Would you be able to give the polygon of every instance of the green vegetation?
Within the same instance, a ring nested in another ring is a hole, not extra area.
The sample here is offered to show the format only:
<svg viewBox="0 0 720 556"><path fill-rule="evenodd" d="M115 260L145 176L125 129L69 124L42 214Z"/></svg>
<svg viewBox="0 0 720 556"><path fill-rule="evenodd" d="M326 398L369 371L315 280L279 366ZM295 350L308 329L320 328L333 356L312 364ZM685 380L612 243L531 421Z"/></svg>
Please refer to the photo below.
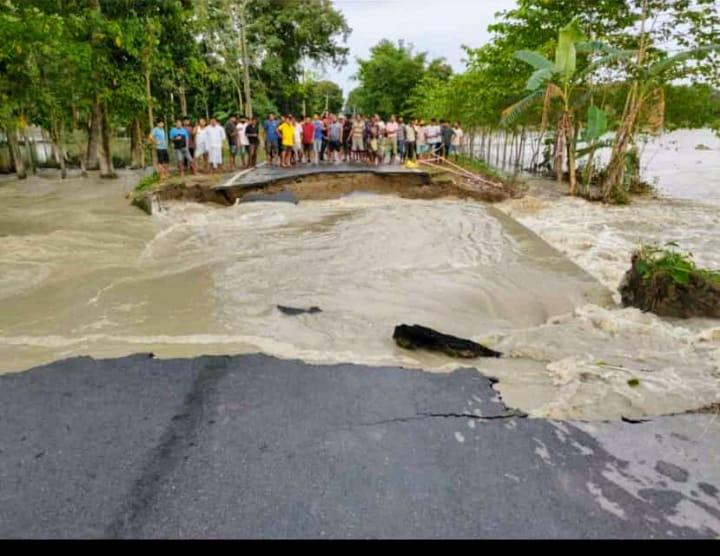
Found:
<svg viewBox="0 0 720 556"><path fill-rule="evenodd" d="M587 184L600 182L600 197L607 202L627 202L639 179L637 138L642 134L680 127L712 127L719 130L720 98L720 60L717 31L720 15L711 0L518 0L516 8L498 14L498 22L490 27L491 42L477 49L465 47L467 64L464 73L432 74L422 53L403 52L387 42L379 44L357 74L360 86L351 98L360 110L398 113L463 122L472 152L489 153L499 138L519 162L524 148L529 147L532 167L552 171L559 180L568 179L571 194L589 195ZM412 77L405 85L407 102L399 106L385 101L386 84L376 76L394 75L400 66ZM600 148L612 148L611 160L606 168L598 167L595 157ZM663 48L672 43L685 50L670 52ZM677 79L692 79L691 85L677 85ZM582 176L576 176L576 165L582 168Z"/></svg>
<svg viewBox="0 0 720 556"><path fill-rule="evenodd" d="M383 40L371 49L371 56L366 60L358 58L359 70L357 76L361 86L350 92L347 105L349 109L366 114L381 114L386 117L392 114L410 116L407 102L408 92L425 88L428 82L442 82L448 79L452 73L452 69L440 58L428 63L426 53L416 53L401 41L396 45L387 40Z"/></svg>
<svg viewBox="0 0 720 556"><path fill-rule="evenodd" d="M481 159L476 158L465 155L458 155L457 158L453 158L452 161L466 169L473 172L503 181L506 180L504 176Z"/></svg>
<svg viewBox="0 0 720 556"><path fill-rule="evenodd" d="M7 137L17 176L27 175L17 140L30 123L48 130L56 151L56 157L65 175L68 145L83 136L83 165L88 169L100 169L102 177L114 177L112 136L122 133L130 136L131 167L146 166L146 137L157 115L169 121L186 114L195 117L226 116L231 113L301 112L303 105L323 108L327 99L337 108L339 87L327 82L317 82L303 66L315 64L337 67L345 62L348 50L341 43L350 31L341 13L327 0L294 0L272 1L244 0L0 0L0 128Z"/></svg>
<svg viewBox="0 0 720 556"><path fill-rule="evenodd" d="M133 190L134 194L142 193L151 190L160 183L160 177L157 172L153 172L152 174L147 176L140 180Z"/></svg>
<svg viewBox="0 0 720 556"><path fill-rule="evenodd" d="M635 269L643 280L647 281L659 274L667 275L677 284L685 285L689 284L693 276L715 283L720 285L720 270L711 270L698 268L694 262L692 253L683 253L677 249L677 244L670 242L661 247L652 245L643 245L637 252L638 256L635 263Z"/></svg>

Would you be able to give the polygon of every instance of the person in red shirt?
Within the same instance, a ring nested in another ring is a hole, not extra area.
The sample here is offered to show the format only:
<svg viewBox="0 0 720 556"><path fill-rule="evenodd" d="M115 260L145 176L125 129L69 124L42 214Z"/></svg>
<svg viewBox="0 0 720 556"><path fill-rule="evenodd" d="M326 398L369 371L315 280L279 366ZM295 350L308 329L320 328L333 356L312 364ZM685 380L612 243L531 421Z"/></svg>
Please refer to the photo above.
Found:
<svg viewBox="0 0 720 556"><path fill-rule="evenodd" d="M312 163L314 151L314 143L315 127L309 116L306 116L302 125L302 138L303 150L306 164Z"/></svg>

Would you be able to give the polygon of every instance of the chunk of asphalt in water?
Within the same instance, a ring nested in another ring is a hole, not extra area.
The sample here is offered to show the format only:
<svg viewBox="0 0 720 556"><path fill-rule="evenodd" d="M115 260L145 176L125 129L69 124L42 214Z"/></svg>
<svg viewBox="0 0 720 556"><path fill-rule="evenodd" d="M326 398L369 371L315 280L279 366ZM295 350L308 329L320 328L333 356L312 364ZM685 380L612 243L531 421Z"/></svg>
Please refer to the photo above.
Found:
<svg viewBox="0 0 720 556"><path fill-rule="evenodd" d="M404 324L396 327L394 331L393 338L400 347L411 350L420 349L442 352L452 357L466 358L489 357L499 358L503 354L472 341L444 334L429 328L418 325L409 326Z"/></svg>
<svg viewBox="0 0 720 556"><path fill-rule="evenodd" d="M307 309L303 308L299 308L291 307L287 306L277 305L278 310L287 315L296 316L302 314L313 314L323 312L319 307L314 306Z"/></svg>

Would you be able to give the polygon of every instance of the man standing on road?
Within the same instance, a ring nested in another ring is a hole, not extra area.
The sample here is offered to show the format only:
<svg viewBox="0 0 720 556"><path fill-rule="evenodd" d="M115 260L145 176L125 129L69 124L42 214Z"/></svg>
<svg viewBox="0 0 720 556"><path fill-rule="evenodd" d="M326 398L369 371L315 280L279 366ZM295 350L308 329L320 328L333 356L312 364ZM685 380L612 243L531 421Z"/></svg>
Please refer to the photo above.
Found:
<svg viewBox="0 0 720 556"><path fill-rule="evenodd" d="M227 139L226 132L219 124L217 118L212 118L210 126L207 127L205 131L205 140L208 151L211 170L212 175L216 173L218 169L222 167L223 162L222 158L223 146Z"/></svg>
<svg viewBox="0 0 720 556"><path fill-rule="evenodd" d="M320 162L323 144L324 125L318 114L314 114L313 125L315 130L314 139L314 161L316 165Z"/></svg>
<svg viewBox="0 0 720 556"><path fill-rule="evenodd" d="M275 165L274 160L279 153L279 145L278 122L275 118L274 113L270 113L264 123L263 126L265 133L265 145L267 160L269 165ZM277 162L281 164L281 160Z"/></svg>
<svg viewBox="0 0 720 556"><path fill-rule="evenodd" d="M424 121L420 119L420 121L416 127L416 146L417 156L420 160L426 158L427 148L427 144L426 137L427 127Z"/></svg>
<svg viewBox="0 0 720 556"><path fill-rule="evenodd" d="M462 150L464 135L460 122L456 122L453 129L454 133L451 143L451 154L452 152L457 160L457 156L458 157Z"/></svg>
<svg viewBox="0 0 720 556"><path fill-rule="evenodd" d="M379 150L379 139L381 131L380 124L380 120L378 114L372 117L369 127L369 137L368 158L369 164L377 165L380 163Z"/></svg>
<svg viewBox="0 0 720 556"><path fill-rule="evenodd" d="M164 179L168 177L170 172L168 167L169 161L167 136L163 120L159 117L156 121L156 125L151 131L149 138L150 141L156 150L157 164L156 170L161 179Z"/></svg>
<svg viewBox="0 0 720 556"><path fill-rule="evenodd" d="M353 127L352 120L350 116L341 116L341 122L343 125L343 158L346 162L350 162L351 156L351 149L352 127Z"/></svg>
<svg viewBox="0 0 720 556"><path fill-rule="evenodd" d="M189 138L187 147L193 162L194 165L195 155L195 140L194 136L193 129L190 118L186 116L183 121L183 127L186 131ZM191 164L186 164L186 169L190 169ZM195 170L193 168L193 173Z"/></svg>
<svg viewBox="0 0 720 556"><path fill-rule="evenodd" d="M248 160L246 168L255 168L257 164L257 151L259 144L259 140L258 119L253 117L247 125L245 131L248 142Z"/></svg>
<svg viewBox="0 0 720 556"><path fill-rule="evenodd" d="M352 145L351 149L355 160L361 161L364 149L364 140L365 122L361 115L357 114L352 125Z"/></svg>
<svg viewBox="0 0 720 556"><path fill-rule="evenodd" d="M281 138L281 146L282 150L281 155L281 166L285 168L291 167L291 156L294 144L295 132L292 123L292 116L288 115L283 117L282 123L278 126L277 131Z"/></svg>
<svg viewBox="0 0 720 556"><path fill-rule="evenodd" d="M329 162L340 162L340 152L342 143L343 129L343 124L338 121L336 116L333 115L328 134L329 140Z"/></svg>
<svg viewBox="0 0 720 556"><path fill-rule="evenodd" d="M236 140L238 152L241 160L241 167L243 168L247 167L247 158L249 142L246 133L248 122L246 118L242 117L236 127Z"/></svg>
<svg viewBox="0 0 720 556"><path fill-rule="evenodd" d="M416 155L417 124L417 120L413 118L408 125L405 126L405 160L410 160L415 161Z"/></svg>
<svg viewBox="0 0 720 556"><path fill-rule="evenodd" d="M397 131L398 147L397 147L400 163L403 163L405 159L405 147L406 137L404 120L402 116L398 116L398 129Z"/></svg>
<svg viewBox="0 0 720 556"><path fill-rule="evenodd" d="M395 115L391 115L390 119L385 128L386 134L386 151L389 152L389 164L394 164L398 151L398 130L399 126ZM385 157L385 151L381 156Z"/></svg>
<svg viewBox="0 0 720 556"><path fill-rule="evenodd" d="M313 159L315 128L309 116L306 116L302 125L302 142L305 161L306 165L312 163Z"/></svg>
<svg viewBox="0 0 720 556"><path fill-rule="evenodd" d="M442 150L441 151L443 156L447 158L450 154L452 142L454 135L454 131L450 124L443 120L441 124Z"/></svg>
<svg viewBox="0 0 720 556"><path fill-rule="evenodd" d="M293 118L291 123L292 123L294 130L294 135L293 152L295 163L301 163L303 155L303 135L302 124L301 120L297 120Z"/></svg>
<svg viewBox="0 0 720 556"><path fill-rule="evenodd" d="M426 129L426 139L431 155L440 156L441 154L442 142L441 131L436 119L432 118L430 125Z"/></svg>
<svg viewBox="0 0 720 556"><path fill-rule="evenodd" d="M237 120L235 116L231 116L225 125L225 131L230 152L230 166L233 171L236 167L236 156L238 151L237 142Z"/></svg>
<svg viewBox="0 0 720 556"><path fill-rule="evenodd" d="M320 160L325 161L329 146L329 132L330 126L332 122L329 112L325 112L322 119L323 127L322 147L320 153ZM327 157L330 158L330 156Z"/></svg>
<svg viewBox="0 0 720 556"><path fill-rule="evenodd" d="M207 145L205 140L207 127L206 122L204 118L200 118L193 130L193 135L195 143L195 157L196 161L202 159L203 163L202 172L207 173L208 171L208 156ZM198 166L197 161L196 163L196 169Z"/></svg>
<svg viewBox="0 0 720 556"><path fill-rule="evenodd" d="M189 164L192 174L195 174L195 168L193 158L189 150L188 145L190 140L190 136L187 131L182 125L181 120L177 120L174 127L170 130L169 138L174 147L176 161L179 175L183 178L184 174L185 164Z"/></svg>

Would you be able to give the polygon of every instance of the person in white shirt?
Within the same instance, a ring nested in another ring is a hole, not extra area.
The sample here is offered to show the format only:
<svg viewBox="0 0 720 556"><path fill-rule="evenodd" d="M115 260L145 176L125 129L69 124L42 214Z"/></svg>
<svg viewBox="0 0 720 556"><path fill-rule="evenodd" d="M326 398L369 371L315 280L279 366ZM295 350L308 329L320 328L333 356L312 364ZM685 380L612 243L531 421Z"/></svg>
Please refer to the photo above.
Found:
<svg viewBox="0 0 720 556"><path fill-rule="evenodd" d="M203 171L207 173L208 169L208 154L206 140L206 132L207 128L205 118L200 118L193 131L196 146L195 153L195 157L196 161L203 160Z"/></svg>
<svg viewBox="0 0 720 556"><path fill-rule="evenodd" d="M454 134L452 138L451 147L451 152L457 157L460 153L462 148L464 135L460 122L456 122L453 128Z"/></svg>
<svg viewBox="0 0 720 556"><path fill-rule="evenodd" d="M441 130L436 119L432 119L430 125L426 129L425 133L429 151L433 155L437 155L441 153L442 143Z"/></svg>
<svg viewBox="0 0 720 556"><path fill-rule="evenodd" d="M246 133L246 129L248 124L247 119L243 117L236 126L236 138L238 150L243 168L246 166L249 143Z"/></svg>
<svg viewBox="0 0 720 556"><path fill-rule="evenodd" d="M219 125L216 118L211 118L211 124L204 131L205 136L204 137L205 143L209 156L209 161L211 168L211 173L215 173L217 169L221 167L223 163L222 158L222 154L223 146L227 139L225 131L223 127Z"/></svg>
<svg viewBox="0 0 720 556"><path fill-rule="evenodd" d="M302 124L298 119L293 118L294 138L293 149L296 163L301 163L303 155L302 136Z"/></svg>

